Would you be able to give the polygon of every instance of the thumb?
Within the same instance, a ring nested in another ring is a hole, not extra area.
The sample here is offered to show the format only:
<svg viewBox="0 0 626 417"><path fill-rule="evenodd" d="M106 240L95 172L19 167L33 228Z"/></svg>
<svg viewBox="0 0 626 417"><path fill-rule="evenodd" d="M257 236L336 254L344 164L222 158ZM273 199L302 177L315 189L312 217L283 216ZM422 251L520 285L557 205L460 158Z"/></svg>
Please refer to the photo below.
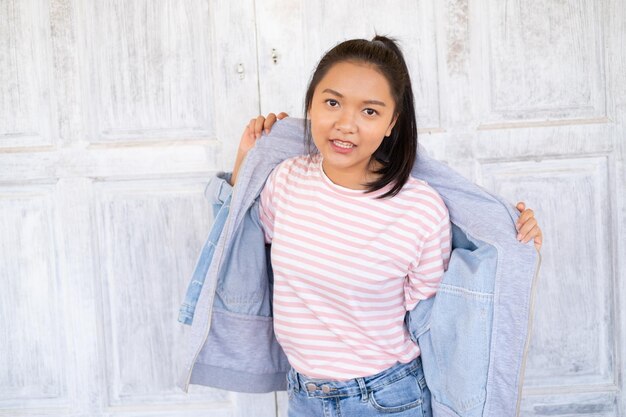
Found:
<svg viewBox="0 0 626 417"><path fill-rule="evenodd" d="M518 202L516 206L516 207L520 212L524 211L526 207L525 208L525 203L523 202Z"/></svg>

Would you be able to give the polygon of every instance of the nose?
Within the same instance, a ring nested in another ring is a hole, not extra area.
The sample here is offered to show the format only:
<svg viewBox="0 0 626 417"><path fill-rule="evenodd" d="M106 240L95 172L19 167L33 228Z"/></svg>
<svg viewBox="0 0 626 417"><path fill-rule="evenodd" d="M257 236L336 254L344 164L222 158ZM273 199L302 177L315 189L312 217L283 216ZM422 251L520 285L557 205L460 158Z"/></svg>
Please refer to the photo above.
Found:
<svg viewBox="0 0 626 417"><path fill-rule="evenodd" d="M341 132L345 134L350 134L356 132L356 124L353 116L351 112L347 111L342 111L339 116L335 123L335 128Z"/></svg>

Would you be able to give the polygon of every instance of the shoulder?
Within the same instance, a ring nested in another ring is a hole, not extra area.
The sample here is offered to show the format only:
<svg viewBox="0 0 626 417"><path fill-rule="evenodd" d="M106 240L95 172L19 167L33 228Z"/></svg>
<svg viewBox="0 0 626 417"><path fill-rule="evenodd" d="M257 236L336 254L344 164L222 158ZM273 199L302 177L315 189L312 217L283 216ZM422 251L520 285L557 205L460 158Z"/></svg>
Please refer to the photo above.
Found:
<svg viewBox="0 0 626 417"><path fill-rule="evenodd" d="M306 155L299 155L282 161L272 170L272 177L277 178L288 176L290 177L294 175L301 177L306 176L315 171L318 161L317 155L312 156Z"/></svg>
<svg viewBox="0 0 626 417"><path fill-rule="evenodd" d="M410 176L398 195L409 204L427 213L438 221L443 221L449 217L448 210L440 194L432 187L426 181Z"/></svg>
<svg viewBox="0 0 626 417"><path fill-rule="evenodd" d="M318 155L299 155L284 160L276 166L275 170L284 171L294 171L305 172L314 168L319 161Z"/></svg>
<svg viewBox="0 0 626 417"><path fill-rule="evenodd" d="M280 186L278 187L293 185L291 184L300 182L311 176L315 171L316 164L318 161L317 156L299 155L284 160L277 164L272 171L267 179L266 186Z"/></svg>

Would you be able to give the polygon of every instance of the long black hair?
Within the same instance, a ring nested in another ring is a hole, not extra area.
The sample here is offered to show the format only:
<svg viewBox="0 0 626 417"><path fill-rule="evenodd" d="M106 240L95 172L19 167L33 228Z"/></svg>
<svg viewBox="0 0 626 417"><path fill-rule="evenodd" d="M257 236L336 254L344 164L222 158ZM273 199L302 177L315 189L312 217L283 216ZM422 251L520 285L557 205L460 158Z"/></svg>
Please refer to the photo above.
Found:
<svg viewBox="0 0 626 417"><path fill-rule="evenodd" d="M376 35L371 41L364 39L352 39L340 43L325 53L318 64L310 80L305 97L304 114L308 115L312 102L314 90L333 65L343 62L363 63L371 65L385 77L391 88L391 93L395 103L394 117L398 117L389 137L385 138L372 156L382 167L374 172L380 176L377 180L366 184L367 188L366 192L373 192L393 183L393 188L376 198L392 197L398 193L409 178L416 156L418 146L417 137L417 126L414 105L414 98L409 73L403 54L393 38ZM305 139L310 155L319 152L312 144L309 119L305 119Z"/></svg>

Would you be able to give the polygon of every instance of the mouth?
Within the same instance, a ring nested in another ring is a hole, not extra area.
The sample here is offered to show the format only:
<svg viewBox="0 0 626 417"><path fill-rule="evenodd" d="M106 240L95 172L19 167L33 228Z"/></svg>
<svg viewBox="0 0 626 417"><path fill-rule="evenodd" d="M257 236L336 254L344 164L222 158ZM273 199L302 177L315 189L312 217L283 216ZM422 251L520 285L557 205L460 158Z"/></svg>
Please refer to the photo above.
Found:
<svg viewBox="0 0 626 417"><path fill-rule="evenodd" d="M331 139L330 142L332 151L337 154L350 154L357 147L354 143L347 141L335 139Z"/></svg>
<svg viewBox="0 0 626 417"><path fill-rule="evenodd" d="M331 139L330 142L335 146L339 148L345 149L349 149L358 146L351 142L335 139Z"/></svg>

